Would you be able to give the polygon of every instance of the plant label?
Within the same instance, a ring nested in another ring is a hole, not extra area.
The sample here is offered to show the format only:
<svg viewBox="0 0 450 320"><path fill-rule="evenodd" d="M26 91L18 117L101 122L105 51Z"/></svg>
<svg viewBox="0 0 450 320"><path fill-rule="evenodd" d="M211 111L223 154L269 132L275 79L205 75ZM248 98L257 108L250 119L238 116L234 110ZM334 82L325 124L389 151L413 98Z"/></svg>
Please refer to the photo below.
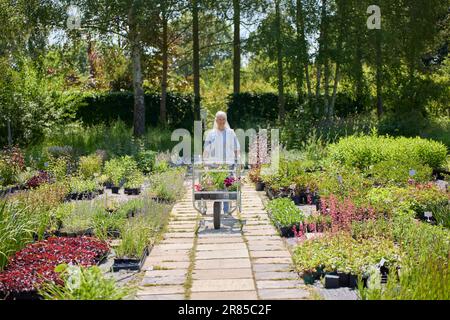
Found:
<svg viewBox="0 0 450 320"><path fill-rule="evenodd" d="M340 176L339 174L338 179L339 184L342 184L343 183L343 179L341 175Z"/></svg>
<svg viewBox="0 0 450 320"><path fill-rule="evenodd" d="M429 212L424 212L424 215L426 219L427 217L427 222L431 222L430 218L434 215L432 215L432 212L431 212L427 211Z"/></svg>
<svg viewBox="0 0 450 320"><path fill-rule="evenodd" d="M416 170L412 169L409 171L409 175L412 177L416 175Z"/></svg>
<svg viewBox="0 0 450 320"><path fill-rule="evenodd" d="M382 258L379 263L379 267L383 267L385 265L386 261L384 258Z"/></svg>

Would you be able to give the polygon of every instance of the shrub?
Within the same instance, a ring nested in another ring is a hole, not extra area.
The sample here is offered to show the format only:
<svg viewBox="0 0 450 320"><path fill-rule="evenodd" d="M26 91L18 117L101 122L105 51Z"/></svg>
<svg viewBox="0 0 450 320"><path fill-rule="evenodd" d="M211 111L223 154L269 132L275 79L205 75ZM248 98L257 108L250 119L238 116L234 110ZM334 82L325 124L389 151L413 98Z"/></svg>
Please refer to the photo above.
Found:
<svg viewBox="0 0 450 320"><path fill-rule="evenodd" d="M385 160L393 160L405 162L413 160L423 165L427 165L434 169L438 168L444 164L446 160L447 150L446 146L441 143L429 140L418 138L409 138L399 137L399 138L371 136L352 136L340 140L338 143L329 146L330 157L342 164L364 170L368 169L370 166Z"/></svg>
<svg viewBox="0 0 450 320"><path fill-rule="evenodd" d="M136 189L140 189L142 185L144 182L144 175L139 170L135 170L126 178L126 182L124 185L125 188Z"/></svg>
<svg viewBox="0 0 450 320"><path fill-rule="evenodd" d="M184 177L185 173L184 169L173 169L166 172L155 174L150 178L150 184L149 191L155 198L167 201L172 202L178 199L182 194L184 190Z"/></svg>
<svg viewBox="0 0 450 320"><path fill-rule="evenodd" d="M136 162L132 157L128 156L124 156L119 158L115 158L105 163L104 173L108 176L109 181L113 183L115 186L119 186L126 181L126 178L132 173L136 171L138 166Z"/></svg>
<svg viewBox="0 0 450 320"><path fill-rule="evenodd" d="M153 171L157 154L157 152L149 150L141 150L136 156L138 167L143 173L147 174Z"/></svg>
<svg viewBox="0 0 450 320"><path fill-rule="evenodd" d="M379 185L387 185L391 184L402 185L407 185L410 180L412 179L417 182L424 183L430 181L432 174L432 169L428 165L424 165L413 160L405 160L401 161L395 160L386 160L374 164L368 171L370 174L373 181ZM409 174L413 172L413 176Z"/></svg>
<svg viewBox="0 0 450 320"><path fill-rule="evenodd" d="M101 173L102 167L102 159L100 155L95 154L95 155L86 156L79 159L79 175L85 179L91 179L97 176Z"/></svg>

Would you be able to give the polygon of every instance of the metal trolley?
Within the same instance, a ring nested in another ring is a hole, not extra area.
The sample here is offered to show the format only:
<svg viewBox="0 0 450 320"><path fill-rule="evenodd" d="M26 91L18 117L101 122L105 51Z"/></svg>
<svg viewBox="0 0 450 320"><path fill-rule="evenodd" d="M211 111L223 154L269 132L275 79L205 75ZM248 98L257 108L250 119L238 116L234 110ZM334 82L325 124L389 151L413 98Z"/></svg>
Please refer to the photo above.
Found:
<svg viewBox="0 0 450 320"><path fill-rule="evenodd" d="M228 214L231 214L237 210L241 212L241 185L239 183L236 191L219 190L215 191L196 191L195 187L196 181L200 182L203 174L208 172L212 173L217 172L226 172L234 175L234 177L240 180L241 176L241 169L240 165L234 165L232 169L216 169L213 167L209 167L206 165L203 167L198 164L192 165L192 186L193 196L192 194L193 207L201 214L206 216L207 210L207 201L214 201L213 206L213 213L214 229L220 229L221 223L221 215L223 204L228 201L229 205L229 209Z"/></svg>

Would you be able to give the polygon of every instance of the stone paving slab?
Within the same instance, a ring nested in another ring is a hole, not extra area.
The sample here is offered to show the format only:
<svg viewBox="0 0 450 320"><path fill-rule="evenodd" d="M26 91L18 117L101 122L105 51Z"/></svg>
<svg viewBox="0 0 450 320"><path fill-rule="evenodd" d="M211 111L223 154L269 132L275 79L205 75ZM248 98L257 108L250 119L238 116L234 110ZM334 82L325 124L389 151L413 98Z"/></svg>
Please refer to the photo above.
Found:
<svg viewBox="0 0 450 320"><path fill-rule="evenodd" d="M185 289L184 286L180 285L169 285L159 286L153 285L151 286L141 286L140 291L136 294L139 296L154 295L175 294L184 294Z"/></svg>
<svg viewBox="0 0 450 320"><path fill-rule="evenodd" d="M306 299L308 298L310 293L306 290L292 289L262 289L257 291L260 299L267 300L283 300L296 299L294 300L302 299Z"/></svg>
<svg viewBox="0 0 450 320"><path fill-rule="evenodd" d="M207 269L203 270L197 269L193 271L192 278L199 280L203 280L210 279L208 280L221 279L238 279L253 278L252 268L238 268L234 269L230 268L231 269Z"/></svg>
<svg viewBox="0 0 450 320"><path fill-rule="evenodd" d="M250 255L254 258L276 258L283 257L291 259L290 258L290 254L287 250L283 249L285 250L264 250L262 251L250 250Z"/></svg>
<svg viewBox="0 0 450 320"><path fill-rule="evenodd" d="M257 281L257 288L260 289L274 289L299 288L305 285L304 284L303 282L298 280L263 280L261 281Z"/></svg>
<svg viewBox="0 0 450 320"><path fill-rule="evenodd" d="M141 283L141 285L145 285L143 286L150 285L182 285L186 282L186 277L187 276L184 275L180 276L175 276L155 277L149 277L145 276Z"/></svg>
<svg viewBox="0 0 450 320"><path fill-rule="evenodd" d="M198 244L196 250L199 251L212 251L233 250L244 250L248 249L244 242L237 242L233 243L224 243L204 244Z"/></svg>
<svg viewBox="0 0 450 320"><path fill-rule="evenodd" d="M196 259L198 260L211 259L215 259L244 258L248 258L249 254L247 250L245 249L242 249L238 250L228 250L206 251L198 251L196 254Z"/></svg>
<svg viewBox="0 0 450 320"><path fill-rule="evenodd" d="M164 294L158 295L154 294L156 295L139 295L137 296L137 300L184 300L185 297L184 294Z"/></svg>
<svg viewBox="0 0 450 320"><path fill-rule="evenodd" d="M214 292L235 291L250 291L255 290L255 286L253 278L246 279L225 279L203 280L193 280L191 291L194 292L210 292L210 291Z"/></svg>
<svg viewBox="0 0 450 320"><path fill-rule="evenodd" d="M269 271L267 272L255 272L255 278L257 281L260 280L292 280L299 279L298 275L296 273L292 272L280 272L282 271L276 272Z"/></svg>
<svg viewBox="0 0 450 320"><path fill-rule="evenodd" d="M243 258L240 258L236 259L225 259L203 260L199 260L195 262L195 269L199 270L210 269L224 269L247 268L251 268L251 263L249 259Z"/></svg>
<svg viewBox="0 0 450 320"><path fill-rule="evenodd" d="M255 290L251 290L249 291L239 291L217 292L195 292L191 294L191 300L257 300L257 295Z"/></svg>

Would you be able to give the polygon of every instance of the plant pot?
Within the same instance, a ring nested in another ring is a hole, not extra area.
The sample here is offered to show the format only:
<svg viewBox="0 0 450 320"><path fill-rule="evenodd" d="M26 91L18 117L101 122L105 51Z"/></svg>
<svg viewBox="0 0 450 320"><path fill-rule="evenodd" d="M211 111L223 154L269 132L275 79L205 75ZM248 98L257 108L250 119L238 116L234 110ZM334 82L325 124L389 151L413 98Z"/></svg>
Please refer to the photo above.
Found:
<svg viewBox="0 0 450 320"><path fill-rule="evenodd" d="M113 186L113 184L109 182L105 182L107 183L104 183L105 188L107 189L111 189Z"/></svg>
<svg viewBox="0 0 450 320"><path fill-rule="evenodd" d="M327 289L335 289L339 288L339 276L331 274L326 274L325 277L325 282L324 287Z"/></svg>
<svg viewBox="0 0 450 320"><path fill-rule="evenodd" d="M290 238L294 237L295 235L293 230L293 226L277 226L278 229L281 237Z"/></svg>
<svg viewBox="0 0 450 320"><path fill-rule="evenodd" d="M124 191L125 194L128 195L139 195L141 193L141 189L139 188L125 188Z"/></svg>
<svg viewBox="0 0 450 320"><path fill-rule="evenodd" d="M355 289L358 285L358 276L351 274L349 274L349 288Z"/></svg>
<svg viewBox="0 0 450 320"><path fill-rule="evenodd" d="M74 232L65 232L64 230L60 231L59 230L55 232L55 236L60 237L77 238L75 237L87 236L91 237L94 236L94 231L92 228L88 228L88 229L80 231Z"/></svg>
<svg viewBox="0 0 450 320"><path fill-rule="evenodd" d="M314 277L316 280L320 280L324 275L325 274L323 268L319 267L318 267L314 273Z"/></svg>
<svg viewBox="0 0 450 320"><path fill-rule="evenodd" d="M339 287L348 287L349 285L349 275L348 273L338 272L337 275L339 278Z"/></svg>
<svg viewBox="0 0 450 320"><path fill-rule="evenodd" d="M119 194L120 188L121 187L112 186L111 189L113 194Z"/></svg>
<svg viewBox="0 0 450 320"><path fill-rule="evenodd" d="M296 204L294 205L300 205L301 203L301 197L298 195L294 195L296 196L291 196L291 200Z"/></svg>
<svg viewBox="0 0 450 320"><path fill-rule="evenodd" d="M36 292L38 291L28 291L26 292L14 292L6 293L0 292L0 300L23 300L27 301L32 300L44 300L44 299L41 295Z"/></svg>
<svg viewBox="0 0 450 320"><path fill-rule="evenodd" d="M256 192L257 191L264 191L265 186L264 182L257 182L255 185Z"/></svg>
<svg viewBox="0 0 450 320"><path fill-rule="evenodd" d="M114 262L112 266L112 271L115 272L122 270L140 271L146 259L150 252L149 248L147 247L146 247L141 257L136 259L130 258L114 258Z"/></svg>
<svg viewBox="0 0 450 320"><path fill-rule="evenodd" d="M305 284L308 285L313 285L315 281L314 273L312 272L304 272L302 276L302 278Z"/></svg>

